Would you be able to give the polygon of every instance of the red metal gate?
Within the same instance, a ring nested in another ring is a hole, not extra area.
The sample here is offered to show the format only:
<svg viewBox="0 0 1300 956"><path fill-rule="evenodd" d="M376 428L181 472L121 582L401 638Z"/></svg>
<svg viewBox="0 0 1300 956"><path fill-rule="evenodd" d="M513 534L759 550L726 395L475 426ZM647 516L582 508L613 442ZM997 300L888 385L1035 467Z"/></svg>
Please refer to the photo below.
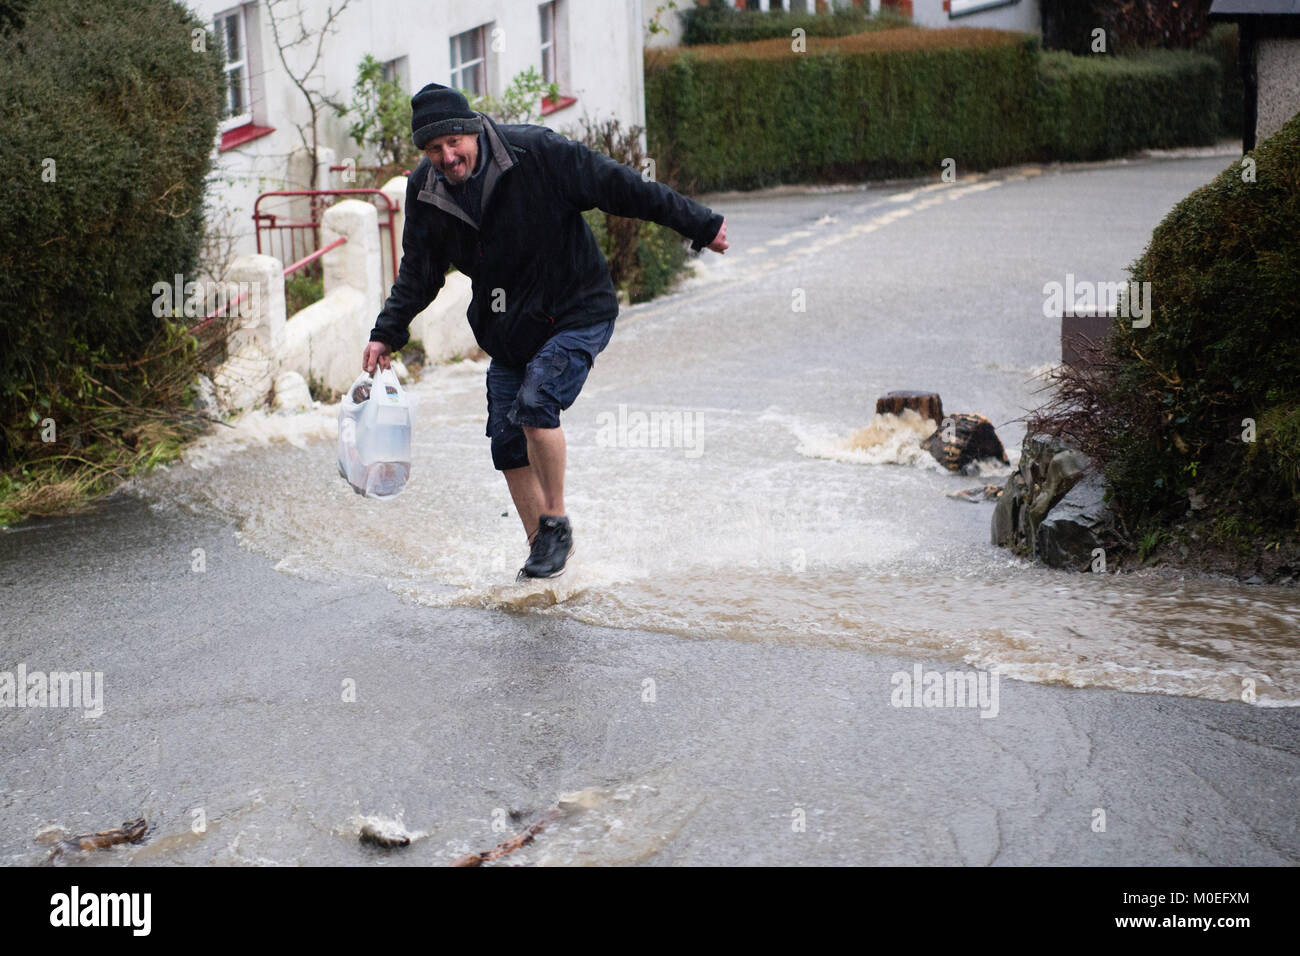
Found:
<svg viewBox="0 0 1300 956"><path fill-rule="evenodd" d="M382 266L381 274L386 274L390 286L395 280L399 263L394 223L398 207L382 190L369 188L330 190L282 190L263 193L255 201L253 215L258 253L272 255L287 265L299 261L320 248L320 223L325 210L340 198L367 198L375 204L378 212ZM322 274L320 261L318 257L304 268L303 272L318 277ZM276 211L268 211L263 205L264 200Z"/></svg>

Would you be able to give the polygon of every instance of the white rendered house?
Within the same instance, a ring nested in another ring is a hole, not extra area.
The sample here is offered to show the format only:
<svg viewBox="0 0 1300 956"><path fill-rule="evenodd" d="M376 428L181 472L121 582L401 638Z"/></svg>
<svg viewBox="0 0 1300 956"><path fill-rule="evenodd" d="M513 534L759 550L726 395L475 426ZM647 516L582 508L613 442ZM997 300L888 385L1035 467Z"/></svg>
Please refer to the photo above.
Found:
<svg viewBox="0 0 1300 956"><path fill-rule="evenodd" d="M617 118L625 126L644 125L642 0L349 0L340 13L343 0L261 0L237 5L230 0L189 0L189 7L224 39L230 87L209 197L209 222L228 237L233 255L255 252L252 209L257 195L275 189L309 189L311 161L299 128L310 123L307 102L284 66L279 48L305 32L308 40L283 52L294 73L303 74L321 49L309 86L338 102L350 103L359 64L367 53L385 65L385 72L412 92L433 81L478 93L501 94L514 76L531 67L560 86L561 99L546 105L539 122L563 133L575 134L583 117L596 121ZM350 185L330 166L369 163L348 134L349 121L325 107L318 115L317 187L322 190ZM322 27L331 12L338 14L322 41ZM276 44L271 17L278 22L281 44Z"/></svg>

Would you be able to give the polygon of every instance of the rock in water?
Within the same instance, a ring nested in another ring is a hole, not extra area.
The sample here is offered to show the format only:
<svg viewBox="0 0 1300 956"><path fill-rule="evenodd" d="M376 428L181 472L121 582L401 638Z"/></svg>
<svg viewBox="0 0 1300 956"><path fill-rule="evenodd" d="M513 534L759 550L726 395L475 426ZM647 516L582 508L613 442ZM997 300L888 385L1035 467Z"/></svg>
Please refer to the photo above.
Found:
<svg viewBox="0 0 1300 956"><path fill-rule="evenodd" d="M993 545L1007 548L1024 557L1035 558L1051 567L1076 570L1102 570L1102 565L1094 566L1096 549L1108 550L1119 542L1112 515L1104 500L1105 485L1085 454L1063 445L1059 440L1044 435L1027 435L1023 442L1019 468L1010 476L993 514L991 537Z"/></svg>
<svg viewBox="0 0 1300 956"><path fill-rule="evenodd" d="M938 426L944 419L941 399L938 393L915 391L892 391L876 399L876 415L887 414L900 415L904 409L911 409L923 417L931 420Z"/></svg>
<svg viewBox="0 0 1300 956"><path fill-rule="evenodd" d="M1019 518L1019 511L1022 506L1023 482L1018 472L1012 473L994 509L991 527L991 543L996 547L1012 548L1015 544Z"/></svg>
<svg viewBox="0 0 1300 956"><path fill-rule="evenodd" d="M982 459L993 458L1005 464L1009 463L1002 444L988 419L980 415L964 413L954 413L943 420L936 432L923 442L922 446L948 470L960 473Z"/></svg>
<svg viewBox="0 0 1300 956"><path fill-rule="evenodd" d="M995 546L1006 547L1023 557L1036 557L1036 522L1029 506L1042 489L1053 457L1069 450L1058 440L1046 435L1025 435L1018 467L1009 478L993 515L991 539ZM1038 517L1040 521L1056 500L1049 500L1048 507Z"/></svg>
<svg viewBox="0 0 1300 956"><path fill-rule="evenodd" d="M408 847L412 838L400 825L393 821L372 818L366 820L362 825L359 836L361 842L385 849Z"/></svg>
<svg viewBox="0 0 1300 956"><path fill-rule="evenodd" d="M1112 515L1104 499L1105 487L1099 475L1089 475L1073 485L1037 526L1035 544L1038 557L1049 567L1080 571L1091 570L1096 549L1104 552L1116 543Z"/></svg>
<svg viewBox="0 0 1300 956"><path fill-rule="evenodd" d="M1088 457L1073 449L1063 449L1052 456L1046 468L1046 473L1030 504L1030 513L1035 526L1039 525L1051 510L1082 478L1091 465Z"/></svg>

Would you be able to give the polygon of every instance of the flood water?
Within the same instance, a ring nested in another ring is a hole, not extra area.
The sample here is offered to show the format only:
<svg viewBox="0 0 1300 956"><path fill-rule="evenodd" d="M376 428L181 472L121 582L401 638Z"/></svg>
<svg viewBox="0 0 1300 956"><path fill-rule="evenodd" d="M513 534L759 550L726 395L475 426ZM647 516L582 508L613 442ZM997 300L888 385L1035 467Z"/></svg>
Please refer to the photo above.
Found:
<svg viewBox="0 0 1300 956"><path fill-rule="evenodd" d="M1059 325L1041 315L1043 283L1068 272L1098 278L1119 275L1166 209L1225 162L1211 159L1001 177L943 189L727 200L732 252L700 262L708 270L675 296L626 311L576 405L563 416L569 459L566 499L578 548L568 573L552 583L515 584L527 548L503 481L491 468L485 426L484 361L432 367L412 390L419 401L411 482L393 502L363 501L339 479L333 465L333 408L288 423L273 416L247 430L297 441L244 450L226 434L190 456L194 466L143 484L146 493L208 507L239 522L243 543L289 573L312 577L369 574L421 605L506 609L694 637L877 650L956 660L1026 680L1237 701L1252 680L1261 706L1300 704L1299 605L1294 588L1252 586L1156 571L1116 575L1072 574L1034 566L988 544L992 504L952 500L944 493L1005 478L1010 468L988 468L977 480L948 474L918 448L919 431L873 421L874 398L895 387L939 391L948 411L975 411L992 419L1014 463L1024 429L1016 419L1042 400L1043 373L1059 358ZM863 427L875 427L879 444L865 450L851 440Z"/></svg>
<svg viewBox="0 0 1300 956"><path fill-rule="evenodd" d="M886 188L718 198L733 246L675 295L624 311L579 400L563 417L569 457L566 501L578 549L561 579L516 584L528 545L485 438L485 361L429 367L417 385L411 479L396 499L364 500L337 474L335 406L290 416L258 413L199 442L173 467L138 479L101 515L35 525L0 537L8 649L16 662L105 670L107 704L102 719L28 710L8 715L0 852L9 863L44 863L50 850L33 839L52 824L76 834L146 815L153 829L145 844L63 862L228 864L369 863L442 864L495 843L554 807L565 815L508 863L1295 863L1292 708L1300 703L1296 591L1158 571L1097 575L1045 570L989 545L992 504L953 500L946 493L1006 479L1046 371L1059 357L1059 325L1041 315L1043 283L1066 276L1118 279L1167 209L1228 162L1210 158L1004 174L943 189ZM875 397L895 388L939 391L946 411L983 413L995 424L1012 461L967 478L946 473L917 445L923 430L873 418ZM1000 718L890 706L890 671L971 666L1002 675ZM358 828L372 818L405 828L413 844L395 857L358 845ZM1089 826L1095 806L1113 815L1115 839L1101 840ZM340 704L339 681L356 679L361 703ZM208 572L190 573L193 548L207 548ZM791 813L806 813L808 833L791 836Z"/></svg>

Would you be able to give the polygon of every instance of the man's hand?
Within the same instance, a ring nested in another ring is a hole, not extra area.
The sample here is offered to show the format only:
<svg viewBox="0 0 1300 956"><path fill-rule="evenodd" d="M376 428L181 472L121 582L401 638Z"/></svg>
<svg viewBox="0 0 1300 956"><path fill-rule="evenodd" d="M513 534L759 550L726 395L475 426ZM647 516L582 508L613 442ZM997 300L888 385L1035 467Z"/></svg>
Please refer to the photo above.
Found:
<svg viewBox="0 0 1300 956"><path fill-rule="evenodd" d="M373 375L376 369L376 364L383 369L389 369L391 365L391 349L386 343L375 341L369 341L363 353L363 371Z"/></svg>
<svg viewBox="0 0 1300 956"><path fill-rule="evenodd" d="M711 243L706 247L721 254L730 246L726 239L726 220L724 218L717 235Z"/></svg>

